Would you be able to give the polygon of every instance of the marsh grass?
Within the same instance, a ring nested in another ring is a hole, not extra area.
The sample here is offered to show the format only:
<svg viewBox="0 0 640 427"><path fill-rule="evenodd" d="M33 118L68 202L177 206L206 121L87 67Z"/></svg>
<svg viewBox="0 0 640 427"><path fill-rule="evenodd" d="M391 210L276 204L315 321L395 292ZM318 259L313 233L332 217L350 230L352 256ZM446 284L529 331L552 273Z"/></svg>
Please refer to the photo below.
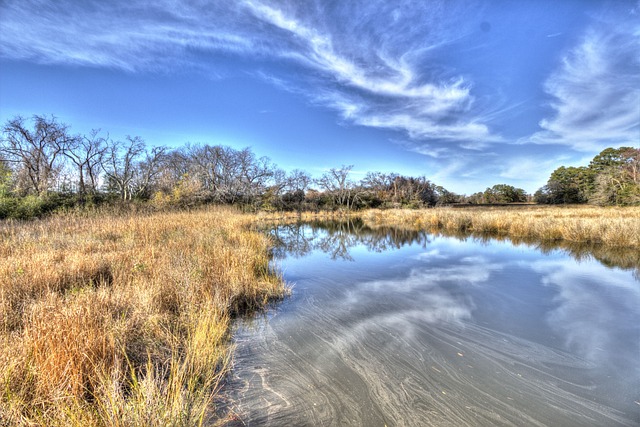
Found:
<svg viewBox="0 0 640 427"><path fill-rule="evenodd" d="M32 222L0 221L0 421L0 425L87 426L187 426L217 423L226 415L216 412L214 402L230 363L229 326L236 315L262 307L287 293L280 278L269 269L269 243L267 235L251 231L252 224L344 219L345 213L260 214L250 217L229 209L213 208L191 212L75 213ZM621 208L525 206L519 207L407 210L374 210L353 213L369 226L431 231L451 235L503 238L554 247L554 242L589 244L596 250L603 247L624 249L640 247L640 208ZM637 250L634 256L625 255L625 264L638 265ZM577 255L591 254L579 245L572 249ZM601 256L611 257L609 248Z"/></svg>
<svg viewBox="0 0 640 427"><path fill-rule="evenodd" d="M419 210L371 210L363 212L360 216L365 223L371 226L388 226L455 233L460 232L478 236L504 236L514 239L537 240L541 242L573 242L593 244L602 244L614 247L640 247L640 207L630 207L558 206L540 206L532 205L515 207L471 207L462 209L442 208Z"/></svg>
<svg viewBox="0 0 640 427"><path fill-rule="evenodd" d="M198 425L212 422L217 417L212 402L229 364L230 351L229 334L231 318L242 311L262 308L268 301L282 297L286 291L280 278L269 269L267 236L249 230L252 218L227 209L205 209L196 212L90 216L62 215L35 222L1 222L0 230L0 425L94 426L175 425Z"/></svg>
<svg viewBox="0 0 640 427"><path fill-rule="evenodd" d="M515 239L525 239L546 242L557 242L562 241L604 245L618 247L640 247L640 207L601 207L586 205L551 206L547 205L525 205L489 207L485 206L477 207L471 206L463 208L444 207L425 209L393 209L383 210L375 209L347 212L304 212L266 213L258 214L257 220L266 223L281 223L304 222L322 220L333 221L356 217L362 219L368 226L375 227L385 226L400 229L422 230L434 232L465 233L469 235L498 237L503 236Z"/></svg>

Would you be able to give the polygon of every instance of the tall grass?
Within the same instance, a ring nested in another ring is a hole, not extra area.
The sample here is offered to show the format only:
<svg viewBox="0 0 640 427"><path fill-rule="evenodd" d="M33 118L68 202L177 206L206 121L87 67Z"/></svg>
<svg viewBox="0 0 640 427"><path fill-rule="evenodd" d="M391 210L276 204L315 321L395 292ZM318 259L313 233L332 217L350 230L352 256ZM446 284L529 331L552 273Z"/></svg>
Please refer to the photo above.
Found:
<svg viewBox="0 0 640 427"><path fill-rule="evenodd" d="M421 210L369 210L360 215L367 224L373 226L381 225L437 231L464 232L480 235L500 235L515 238L535 239L543 242L558 241L604 244L609 246L626 247L640 247L640 208L636 207L552 206L523 206L519 207L473 207L461 209L447 208L440 208Z"/></svg>
<svg viewBox="0 0 640 427"><path fill-rule="evenodd" d="M268 269L268 238L247 228L253 218L225 209L213 209L187 213L165 213L128 215L58 216L31 223L0 222L0 425L94 426L195 425L212 422L217 417L212 400L219 388L230 358L229 329L232 316L239 311L263 307L269 300L283 296L285 290L281 280Z"/></svg>
<svg viewBox="0 0 640 427"><path fill-rule="evenodd" d="M249 229L257 221L291 221L340 218L334 214L270 215L248 216L220 208L178 213L159 213L60 215L36 222L0 221L0 425L93 426L187 426L213 423L225 414L216 413L214 400L230 361L229 329L234 314L264 306L270 300L281 297L286 292L281 280L269 270L268 237ZM368 225L504 236L548 242L582 242L632 248L640 246L640 208L535 207L365 211L357 213Z"/></svg>

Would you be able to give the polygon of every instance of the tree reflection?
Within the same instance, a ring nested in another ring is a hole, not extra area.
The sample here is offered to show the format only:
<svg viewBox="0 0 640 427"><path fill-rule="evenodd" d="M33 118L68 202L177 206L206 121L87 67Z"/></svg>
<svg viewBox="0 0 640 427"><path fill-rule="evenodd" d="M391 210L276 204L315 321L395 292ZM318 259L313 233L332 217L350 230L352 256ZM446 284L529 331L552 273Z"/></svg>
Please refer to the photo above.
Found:
<svg viewBox="0 0 640 427"><path fill-rule="evenodd" d="M333 259L353 261L350 251L355 247L360 245L373 252L381 252L415 244L419 244L426 248L430 236L454 237L465 241L469 239L489 243L493 241L508 241L515 245L523 245L534 247L545 254L559 249L577 260L594 259L608 267L615 267L634 271L634 275L640 280L640 252L631 248L609 246L591 243L580 243L565 241L541 241L533 239L515 238L494 234L472 234L461 232L450 232L440 231L433 233L409 228L379 227L370 227L358 218L339 221L320 221L302 222L272 226L268 231L274 242L272 256L276 259L283 259L287 257L303 257L316 250L326 253Z"/></svg>
<svg viewBox="0 0 640 427"><path fill-rule="evenodd" d="M476 241L489 243L493 241L506 241L516 245L524 245L535 248L544 254L548 254L554 251L562 251L577 261L594 259L606 267L613 268L619 268L625 270L632 270L635 278L640 280L640 252L635 248L613 246L594 243L575 242L564 240L546 241L542 241L530 238L514 237L489 233L478 234L478 233L471 234L463 232L445 232L439 231L433 235L439 235L447 237L455 237L462 241L469 239Z"/></svg>
<svg viewBox="0 0 640 427"><path fill-rule="evenodd" d="M269 231L274 243L272 254L275 259L282 259L289 257L304 257L314 250L318 250L328 254L333 259L340 259L348 261L354 261L349 251L356 246L363 246L373 252L381 252L414 244L425 246L428 242L428 234L423 231L406 230L388 227L373 228L366 226L359 218L342 221L319 221L282 225L273 228Z"/></svg>

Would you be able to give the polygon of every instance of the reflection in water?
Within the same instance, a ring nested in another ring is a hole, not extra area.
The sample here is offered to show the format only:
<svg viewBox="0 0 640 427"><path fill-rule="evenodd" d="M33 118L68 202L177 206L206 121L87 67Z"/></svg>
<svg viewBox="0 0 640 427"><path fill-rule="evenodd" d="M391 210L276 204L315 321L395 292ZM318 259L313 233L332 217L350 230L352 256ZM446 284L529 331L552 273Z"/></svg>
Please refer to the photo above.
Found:
<svg viewBox="0 0 640 427"><path fill-rule="evenodd" d="M637 322L640 305L640 287L637 282L630 281L627 274L618 270L609 270L605 278L601 276L599 266L593 264L579 265L569 260L539 261L533 264L533 269L543 274L542 283L553 287L557 293L555 300L557 306L547 314L547 320L551 326L563 339L564 347L607 371L609 376L618 376L620 382L615 386L620 389L621 383L627 383L626 390L640 389L640 383L636 382L640 376L640 347L635 346L637 352L607 351L616 347L616 343L635 339L636 344L640 343L640 328Z"/></svg>
<svg viewBox="0 0 640 427"><path fill-rule="evenodd" d="M539 249L531 242L517 246L493 240L468 240L406 231L371 229L357 222L279 227L271 232L278 245L275 254L287 280L295 284L293 296L268 315L268 319L240 325L235 336L238 348L230 392L236 403L232 408L241 420L237 425L433 425L458 426L495 425L614 426L637 425L640 421L640 361L640 285L631 271L603 266L585 248ZM637 271L637 265L628 264L629 254L619 266ZM567 253L579 254L579 260L568 257ZM617 256L606 255L609 265Z"/></svg>
<svg viewBox="0 0 640 427"><path fill-rule="evenodd" d="M353 260L348 250L358 245L364 246L370 251L381 252L414 244L426 245L428 235L425 231L402 230L385 227L375 229L368 227L359 219L354 219L349 221L313 222L298 224L283 225L269 230L274 242L273 256L277 259L283 259L290 256L301 257L307 255L312 251L317 250L330 254L331 259Z"/></svg>

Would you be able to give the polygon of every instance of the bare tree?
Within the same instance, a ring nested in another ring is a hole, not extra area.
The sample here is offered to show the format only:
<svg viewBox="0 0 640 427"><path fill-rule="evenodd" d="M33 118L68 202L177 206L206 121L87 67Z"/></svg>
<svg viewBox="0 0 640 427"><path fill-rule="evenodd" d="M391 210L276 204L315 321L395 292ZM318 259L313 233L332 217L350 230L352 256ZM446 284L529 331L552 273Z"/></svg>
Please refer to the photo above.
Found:
<svg viewBox="0 0 640 427"><path fill-rule="evenodd" d="M77 171L78 179L78 192L82 198L86 193L95 193L98 189L99 170L102 164L103 158L107 149L106 143L109 138L100 136L100 130L93 129L89 135L79 136L73 139L71 143L67 146L63 153L73 164Z"/></svg>
<svg viewBox="0 0 640 427"><path fill-rule="evenodd" d="M154 147L149 150L144 150L145 159L134 166L134 178L132 182L132 191L136 197L145 197L149 195L151 185L154 180L161 170L161 165L165 157L167 149L161 146L159 147Z"/></svg>
<svg viewBox="0 0 640 427"><path fill-rule="evenodd" d="M302 208L306 197L306 193L312 181L311 177L307 172L297 169L295 169L287 175L284 178L282 191L284 192L281 197L284 207L295 207L299 212Z"/></svg>
<svg viewBox="0 0 640 427"><path fill-rule="evenodd" d="M61 165L61 155L75 139L68 132L68 126L57 122L54 116L49 117L35 115L32 119L33 123L33 129L29 129L26 121L23 117L18 116L8 121L3 128L4 136L1 141L0 152L5 158L9 162L17 165L18 175L25 178L26 191L41 195L45 193L51 189Z"/></svg>
<svg viewBox="0 0 640 427"><path fill-rule="evenodd" d="M198 145L190 146L188 145L185 149L193 176L200 181L201 186L207 197L213 200L220 200L223 196L223 188L227 180L225 176L227 175L230 168L229 150L222 146Z"/></svg>
<svg viewBox="0 0 640 427"><path fill-rule="evenodd" d="M308 188L312 181L311 176L307 172L297 169L293 169L289 174L287 181L287 191L292 192L302 191L304 193Z"/></svg>
<svg viewBox="0 0 640 427"><path fill-rule="evenodd" d="M344 206L348 209L350 209L352 200L352 193L355 187L354 183L348 179L349 174L353 167L353 165L347 166L343 165L340 169L332 168L330 171L324 174L320 179L316 180L317 185L333 197L334 203L341 207Z"/></svg>
<svg viewBox="0 0 640 427"><path fill-rule="evenodd" d="M178 187L187 180L191 180L195 179L194 169L187 148L183 147L175 150L167 151L164 155L157 174L157 182L161 190L167 193Z"/></svg>
<svg viewBox="0 0 640 427"><path fill-rule="evenodd" d="M265 191L273 177L276 169L268 157L261 157L256 159L254 154L248 147L238 152L238 162L240 175L238 176L240 195L248 202L252 201L259 195Z"/></svg>
<svg viewBox="0 0 640 427"><path fill-rule="evenodd" d="M383 201L398 203L398 180L399 176L396 174L387 174L380 172L368 172L362 181L362 185L373 195Z"/></svg>
<svg viewBox="0 0 640 427"><path fill-rule="evenodd" d="M144 152L145 146L143 140L139 137L126 136L126 142L107 140L107 147L104 160L102 167L108 179L108 185L116 189L120 196L121 200L131 200L133 195L132 184L135 177L135 167L140 155Z"/></svg>

